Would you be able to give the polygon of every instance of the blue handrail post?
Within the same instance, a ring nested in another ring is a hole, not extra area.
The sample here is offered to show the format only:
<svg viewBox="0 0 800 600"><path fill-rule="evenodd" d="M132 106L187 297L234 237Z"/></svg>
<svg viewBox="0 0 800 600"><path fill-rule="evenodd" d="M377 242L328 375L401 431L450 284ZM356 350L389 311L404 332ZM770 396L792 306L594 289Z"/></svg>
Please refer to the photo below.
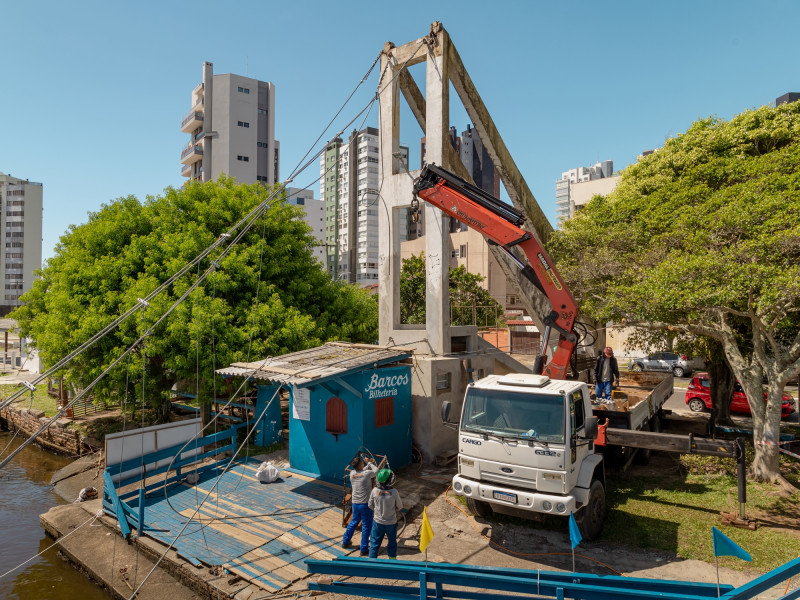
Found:
<svg viewBox="0 0 800 600"><path fill-rule="evenodd" d="M425 571L421 571L419 575L420 585L420 600L427 600L427 574Z"/></svg>
<svg viewBox="0 0 800 600"><path fill-rule="evenodd" d="M138 517L138 537L142 537L144 530L145 506L145 491L144 487L140 487L139 490Z"/></svg>
<svg viewBox="0 0 800 600"><path fill-rule="evenodd" d="M118 521L122 535L126 539L128 539L131 533L130 527L115 488L114 483L107 469L104 472L104 491L109 497L114 508L115 515Z"/></svg>

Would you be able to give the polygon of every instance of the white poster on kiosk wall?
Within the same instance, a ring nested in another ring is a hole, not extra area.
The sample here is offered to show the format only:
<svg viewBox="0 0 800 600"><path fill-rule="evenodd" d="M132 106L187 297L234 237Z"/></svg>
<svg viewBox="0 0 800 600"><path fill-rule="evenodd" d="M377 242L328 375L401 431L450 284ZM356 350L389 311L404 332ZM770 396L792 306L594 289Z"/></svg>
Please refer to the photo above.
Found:
<svg viewBox="0 0 800 600"><path fill-rule="evenodd" d="M293 386L292 395L292 416L296 419L306 421L310 421L310 389Z"/></svg>

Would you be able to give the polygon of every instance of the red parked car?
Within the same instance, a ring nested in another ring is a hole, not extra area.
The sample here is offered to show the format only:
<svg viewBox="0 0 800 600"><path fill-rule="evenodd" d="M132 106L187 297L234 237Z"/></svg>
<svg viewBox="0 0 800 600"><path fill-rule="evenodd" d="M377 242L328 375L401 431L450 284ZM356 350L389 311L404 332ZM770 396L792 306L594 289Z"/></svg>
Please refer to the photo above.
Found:
<svg viewBox="0 0 800 600"><path fill-rule="evenodd" d="M712 405L710 390L710 381L708 373L697 373L689 383L685 398L686 403L693 412L701 412L706 409L711 409ZM751 410L743 388L737 380L735 384L730 408L731 412L751 414ZM794 400L784 393L781 411L781 417L785 418L794 412ZM766 400L766 392L764 395Z"/></svg>

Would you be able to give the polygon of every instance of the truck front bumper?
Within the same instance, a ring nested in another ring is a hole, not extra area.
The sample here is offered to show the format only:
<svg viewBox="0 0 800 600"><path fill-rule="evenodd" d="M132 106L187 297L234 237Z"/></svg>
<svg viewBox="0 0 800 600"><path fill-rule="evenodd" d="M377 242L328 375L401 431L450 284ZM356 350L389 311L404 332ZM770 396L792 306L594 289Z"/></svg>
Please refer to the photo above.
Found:
<svg viewBox="0 0 800 600"><path fill-rule="evenodd" d="M523 490L515 488L507 488L484 482L479 482L457 475L453 477L452 487L457 494L479 500L496 504L510 506L546 514L567 515L576 510L576 500L573 494L562 495L540 493L533 490Z"/></svg>

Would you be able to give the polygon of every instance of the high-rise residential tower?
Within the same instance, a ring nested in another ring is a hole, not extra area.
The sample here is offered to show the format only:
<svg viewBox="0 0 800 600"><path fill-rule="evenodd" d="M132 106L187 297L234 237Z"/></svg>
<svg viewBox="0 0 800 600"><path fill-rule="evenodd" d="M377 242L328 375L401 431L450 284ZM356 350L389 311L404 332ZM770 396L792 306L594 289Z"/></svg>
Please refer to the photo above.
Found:
<svg viewBox="0 0 800 600"><path fill-rule="evenodd" d="M475 185L498 198L500 197L500 178L488 153L474 129L468 124L466 130L459 136L455 127L451 126L449 130L449 137L451 145L456 151L471 177ZM424 136L421 140L420 168L424 167L426 160L426 140Z"/></svg>
<svg viewBox="0 0 800 600"><path fill-rule="evenodd" d="M476 229L471 229L456 219L448 218L447 224L450 235L450 252L449 263L451 268L462 266L471 273L479 275L484 279L481 284L504 309L513 310L521 309L519 298L508 285L506 278L500 266L490 252L485 238ZM456 128L451 126L449 130L449 140L471 177L476 186L498 198L500 197L500 178L486 149L474 129L468 124L466 129L459 136ZM424 211L420 211L418 222L413 223L409 218L406 222L407 239L401 245L401 258L405 259L422 254L425 248L424 231ZM423 136L421 140L421 167L426 163L426 140ZM464 307L455 307L456 311Z"/></svg>
<svg viewBox="0 0 800 600"><path fill-rule="evenodd" d="M459 137L456 127L451 126L449 130L449 138L451 145L456 151L476 186L498 198L500 197L500 178L488 153L476 132L469 123L466 129ZM411 240L424 235L424 227L423 210L416 224L407 219L407 239ZM421 137L420 168L424 167L426 160L426 137ZM466 226L451 219L450 229L451 233L468 230Z"/></svg>
<svg viewBox="0 0 800 600"><path fill-rule="evenodd" d="M330 141L320 159L320 195L325 207L325 234L326 266L332 278L364 286L376 283L378 276L378 207L379 169L378 130L372 126L359 131L352 131L347 142L338 137ZM408 147L401 147L401 160L408 164Z"/></svg>
<svg viewBox="0 0 800 600"><path fill-rule="evenodd" d="M0 207L2 211L0 218L0 229L4 243L0 245L0 273L4 282L4 297L0 307L0 315L4 315L20 305L19 297L31 288L34 278L34 271L42 267L42 230L43 188L42 184L16 178L0 172Z"/></svg>
<svg viewBox="0 0 800 600"><path fill-rule="evenodd" d="M338 137L331 140L326 146L325 150L320 159L320 199L324 205L324 246L325 258L324 263L328 272L333 279L338 278L338 254L337 250L338 228L337 214L339 205L338 178L340 166L339 160L340 150L343 143L342 139Z"/></svg>
<svg viewBox="0 0 800 600"><path fill-rule="evenodd" d="M202 82L192 91L191 108L182 120L181 130L190 135L189 144L181 151L182 175L192 180L203 181L215 180L222 172L232 176L240 183L262 182L270 185L279 180L279 143L275 138L275 87L272 83L232 74L213 75L213 63L204 62Z"/></svg>

